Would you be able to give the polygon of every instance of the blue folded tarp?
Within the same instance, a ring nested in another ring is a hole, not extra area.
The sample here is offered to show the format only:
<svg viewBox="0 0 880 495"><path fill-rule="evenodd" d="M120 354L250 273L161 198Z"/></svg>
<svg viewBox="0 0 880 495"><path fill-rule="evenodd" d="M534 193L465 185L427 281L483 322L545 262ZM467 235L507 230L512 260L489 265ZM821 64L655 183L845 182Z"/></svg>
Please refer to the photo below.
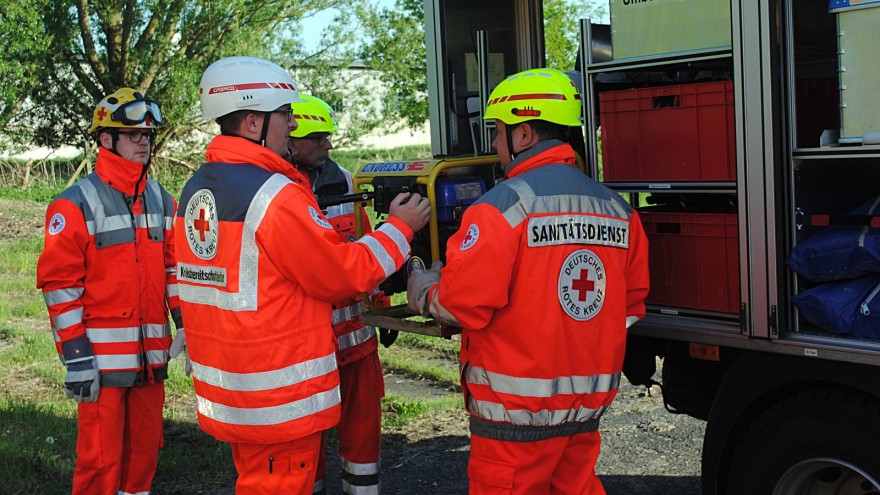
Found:
<svg viewBox="0 0 880 495"><path fill-rule="evenodd" d="M805 320L825 330L852 337L876 340L880 338L880 275L875 274L851 280L823 283L797 294L792 299Z"/></svg>
<svg viewBox="0 0 880 495"><path fill-rule="evenodd" d="M787 264L800 275L814 282L832 281L856 278L872 273L880 273L880 229L873 228L869 225L861 226L851 226L829 226L795 246L790 255ZM849 213L855 215L876 215L880 209L880 197L877 197Z"/></svg>

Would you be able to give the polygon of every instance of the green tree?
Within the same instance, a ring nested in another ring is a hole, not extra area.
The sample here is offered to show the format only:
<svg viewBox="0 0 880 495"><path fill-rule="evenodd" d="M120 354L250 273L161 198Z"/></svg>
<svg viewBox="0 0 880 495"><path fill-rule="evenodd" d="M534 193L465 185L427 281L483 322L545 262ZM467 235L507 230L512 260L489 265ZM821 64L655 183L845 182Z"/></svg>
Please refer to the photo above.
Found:
<svg viewBox="0 0 880 495"><path fill-rule="evenodd" d="M579 37L579 20L583 18L597 20L604 15L604 7L595 6L595 0L543 0L543 6L546 54L545 54L546 66L569 72L574 69L578 49Z"/></svg>
<svg viewBox="0 0 880 495"><path fill-rule="evenodd" d="M228 55L263 56L291 68L315 55L304 52L303 43L297 43L301 24L320 11L331 8L349 13L364 0L232 0L221 2L212 0L38 0L26 4L34 13L25 12L25 3L9 2L0 18L0 28L26 21L27 27L0 36L0 48L19 54L22 68L13 79L4 77L0 111L4 132L14 129L27 133L35 144L51 146L82 143L95 104L100 98L121 86L131 86L161 102L168 124L164 129L160 143L168 138L182 139L200 124L197 89L201 73L213 61Z"/></svg>
<svg viewBox="0 0 880 495"><path fill-rule="evenodd" d="M4 56L0 58L0 74L4 75L0 83L0 128L4 127L14 114L22 108L31 89L40 82L45 75L43 62L51 52L49 44L50 38L44 30L40 11L46 7L48 0L35 0L31 2L8 2L0 11L0 43Z"/></svg>
<svg viewBox="0 0 880 495"><path fill-rule="evenodd" d="M385 113L413 129L422 125L428 118L427 71L423 0L397 0L393 8L364 12L365 35L373 41L362 52L364 61L370 66L380 70L382 79L391 92L384 101ZM597 0L543 0L546 55L546 66L568 71L573 69L577 51L579 31L578 21L581 17L597 19L603 15L604 9L594 5Z"/></svg>
<svg viewBox="0 0 880 495"><path fill-rule="evenodd" d="M412 129L422 126L428 118L427 67L424 22L423 0L397 0L394 8L362 12L364 19L364 30L371 43L364 47L362 56L367 65L380 71L381 78L390 92L383 100L384 114Z"/></svg>
<svg viewBox="0 0 880 495"><path fill-rule="evenodd" d="M333 135L333 144L337 147L353 146L363 136L380 127L385 121L381 105L382 97L375 83L377 71L365 66L357 57L365 41L363 35L363 12L370 9L365 2L362 7L338 12L318 40L309 40L318 44L319 49L296 62L292 69L295 81L301 84L301 90L325 100L336 110L343 129ZM299 40L287 39L281 51L285 53L294 53Z"/></svg>

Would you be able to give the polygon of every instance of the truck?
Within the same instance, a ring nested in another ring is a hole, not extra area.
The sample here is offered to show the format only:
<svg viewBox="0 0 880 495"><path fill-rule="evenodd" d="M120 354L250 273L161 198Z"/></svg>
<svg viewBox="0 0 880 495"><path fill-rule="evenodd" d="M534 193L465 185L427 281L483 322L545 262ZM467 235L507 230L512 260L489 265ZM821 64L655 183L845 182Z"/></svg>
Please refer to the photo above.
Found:
<svg viewBox="0 0 880 495"><path fill-rule="evenodd" d="M624 373L631 383L650 386L661 362L660 385L667 410L705 420L700 484L704 495L785 494L880 494L880 318L880 212L880 69L875 48L880 45L880 0L610 0L610 23L579 22L580 46L575 67L556 67L570 72L583 94L582 171L623 196L638 210L649 239L651 285L646 317L629 330ZM462 210L504 177L489 144L494 126L481 118L490 90L509 73L544 66L542 0L424 0L432 158L365 165L354 173L357 189L371 190L369 203L381 214L396 192L410 190L427 194L434 208L429 226L415 235L411 266L444 258L446 239L458 228ZM367 308L363 319L382 328L443 336L457 331L407 313L404 305L388 308ZM406 269L382 284L389 295L405 291Z"/></svg>

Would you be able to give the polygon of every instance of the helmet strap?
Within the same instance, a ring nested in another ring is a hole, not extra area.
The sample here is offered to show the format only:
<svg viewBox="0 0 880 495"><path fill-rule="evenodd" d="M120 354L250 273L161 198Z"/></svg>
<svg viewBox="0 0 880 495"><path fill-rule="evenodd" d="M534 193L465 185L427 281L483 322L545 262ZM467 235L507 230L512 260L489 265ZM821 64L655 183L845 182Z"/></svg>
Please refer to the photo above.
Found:
<svg viewBox="0 0 880 495"><path fill-rule="evenodd" d="M112 140L112 145L110 150L115 154L118 155L117 146L119 139L119 133L117 132L112 132L110 133Z"/></svg>
<svg viewBox="0 0 880 495"><path fill-rule="evenodd" d="M511 161L515 160L515 155L513 143L513 138L512 131L514 126L507 125L505 126L506 140L508 149Z"/></svg>
<svg viewBox="0 0 880 495"><path fill-rule="evenodd" d="M261 133L260 140L260 144L262 147L266 147L266 140L271 117L273 112L264 112L265 119L264 117Z"/></svg>

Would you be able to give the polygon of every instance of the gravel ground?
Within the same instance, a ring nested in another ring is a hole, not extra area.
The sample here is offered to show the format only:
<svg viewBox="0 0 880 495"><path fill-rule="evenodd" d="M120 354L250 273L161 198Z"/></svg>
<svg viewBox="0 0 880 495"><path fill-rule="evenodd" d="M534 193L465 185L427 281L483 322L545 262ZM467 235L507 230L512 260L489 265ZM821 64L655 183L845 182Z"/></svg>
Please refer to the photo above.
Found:
<svg viewBox="0 0 880 495"><path fill-rule="evenodd" d="M661 393L655 386L649 396L644 388L631 386L624 380L620 393L601 423L603 446L597 469L608 495L698 495L700 491L700 460L704 422L682 415L671 415L664 410ZM404 495L467 494L467 465L469 448L466 413L461 409L450 413L430 415L400 428L386 429L383 436L382 493ZM338 463L331 459L328 472L328 493L338 493ZM390 392L402 387L410 394L418 385L396 377L390 380L386 375L386 385ZM424 384L426 395L439 393Z"/></svg>

